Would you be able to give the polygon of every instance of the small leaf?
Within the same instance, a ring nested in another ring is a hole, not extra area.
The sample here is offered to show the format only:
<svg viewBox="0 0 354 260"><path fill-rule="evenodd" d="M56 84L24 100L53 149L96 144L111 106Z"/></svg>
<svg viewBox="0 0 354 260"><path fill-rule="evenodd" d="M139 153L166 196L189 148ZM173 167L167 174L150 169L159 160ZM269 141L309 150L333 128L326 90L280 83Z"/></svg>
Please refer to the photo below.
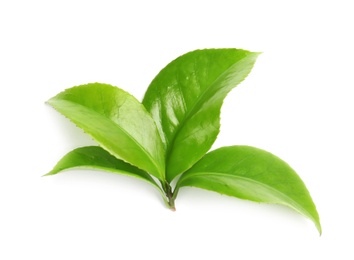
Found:
<svg viewBox="0 0 354 260"><path fill-rule="evenodd" d="M49 100L48 103L82 129L101 145L100 146L116 157L125 161L153 175L161 180L165 180L164 165L164 148L155 124L153 120L142 104L125 91L107 84L95 83L78 86L68 89Z"/></svg>
<svg viewBox="0 0 354 260"><path fill-rule="evenodd" d="M44 176L52 175L56 174L62 171L73 169L81 168L90 169L94 169L117 173L120 173L132 176L147 181L156 185L156 184L150 175L139 169L123 161L116 158L100 147L96 146L90 146L86 147L82 147L75 149L64 156L49 173Z"/></svg>
<svg viewBox="0 0 354 260"><path fill-rule="evenodd" d="M143 103L154 119L166 148L166 168L167 180L170 181L179 174L187 170L205 154L211 147L219 132L220 122L220 110L224 99L228 92L243 80L250 73L258 54L238 49L206 49L191 52L179 57L166 66L155 78L151 83L143 99Z"/></svg>
<svg viewBox="0 0 354 260"><path fill-rule="evenodd" d="M231 146L217 149L207 154L196 164L189 170L182 175L177 184L176 190L184 186L193 186L217 192L223 194L257 202L262 202L282 204L294 209L307 217L313 221L321 234L321 227L318 214L316 208L308 191L301 179L289 165L277 157L268 152L255 148L247 146Z"/></svg>
<svg viewBox="0 0 354 260"><path fill-rule="evenodd" d="M166 203L167 204L164 194L160 187L156 183L150 175L143 171L123 161L116 158L100 147L96 146L89 146L75 149L64 156L46 176L53 175L63 171L74 169L91 169L100 170L108 172L121 174L131 176L145 181L151 184L158 189Z"/></svg>

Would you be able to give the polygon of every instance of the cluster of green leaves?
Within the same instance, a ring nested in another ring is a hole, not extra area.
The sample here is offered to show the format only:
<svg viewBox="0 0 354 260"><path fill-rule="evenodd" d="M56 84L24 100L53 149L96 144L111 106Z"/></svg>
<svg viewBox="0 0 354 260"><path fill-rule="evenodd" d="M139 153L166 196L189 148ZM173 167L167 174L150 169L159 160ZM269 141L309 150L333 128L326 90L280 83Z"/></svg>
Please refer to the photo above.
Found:
<svg viewBox="0 0 354 260"><path fill-rule="evenodd" d="M229 91L241 82L250 72L256 60L258 53L237 49L207 49L193 51L179 57L161 70L151 83L141 103L131 95L119 88L107 84L95 83L78 86L65 90L49 100L49 104L92 137L100 146L80 147L66 154L47 175L52 175L64 170L79 168L96 169L129 175L149 182L160 191L168 207L175 209L174 202L180 188L187 186L193 186L252 201L283 204L299 212L313 221L321 233L321 228L317 211L308 191L299 177L289 165L277 157L265 151L247 146L233 146L220 148L208 153L219 132L220 126L220 112L223 101ZM171 182L177 177L175 188L171 187Z"/></svg>

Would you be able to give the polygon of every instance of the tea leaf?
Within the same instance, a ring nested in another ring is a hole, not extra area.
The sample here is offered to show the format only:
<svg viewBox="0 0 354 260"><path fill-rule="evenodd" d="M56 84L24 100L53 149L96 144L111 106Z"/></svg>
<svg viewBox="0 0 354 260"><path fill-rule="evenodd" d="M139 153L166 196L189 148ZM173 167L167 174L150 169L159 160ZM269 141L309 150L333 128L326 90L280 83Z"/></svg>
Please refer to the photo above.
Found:
<svg viewBox="0 0 354 260"><path fill-rule="evenodd" d="M166 204L168 203L162 190L156 183L150 175L143 171L123 161L116 158L100 147L96 146L90 146L86 147L82 147L75 149L64 156L55 166L50 172L44 176L54 175L63 171L71 170L76 169L91 169L98 170L131 176L140 179L149 183L159 190Z"/></svg>
<svg viewBox="0 0 354 260"><path fill-rule="evenodd" d="M243 80L250 73L258 54L238 49L207 49L194 51L181 56L166 66L155 78L151 83L143 99L143 103L154 119L166 148L166 168L167 180L170 181L179 174L187 170L205 154L211 147L219 133L220 121L220 110L224 99L228 92Z"/></svg>
<svg viewBox="0 0 354 260"><path fill-rule="evenodd" d="M156 184L150 175L139 169L123 161L116 158L100 147L96 146L90 146L86 147L82 147L75 149L64 156L46 176L53 175L63 171L74 169L94 169L123 174L129 175L138 178L156 185Z"/></svg>
<svg viewBox="0 0 354 260"><path fill-rule="evenodd" d="M257 148L246 146L232 146L220 148L207 154L196 164L189 170L183 174L177 184L177 192L180 187L187 186L193 186L244 199L259 202L275 203L285 205L295 210L304 215L313 221L321 234L321 227L318 213L310 195L303 182L293 169L286 163L277 157L270 153Z"/></svg>

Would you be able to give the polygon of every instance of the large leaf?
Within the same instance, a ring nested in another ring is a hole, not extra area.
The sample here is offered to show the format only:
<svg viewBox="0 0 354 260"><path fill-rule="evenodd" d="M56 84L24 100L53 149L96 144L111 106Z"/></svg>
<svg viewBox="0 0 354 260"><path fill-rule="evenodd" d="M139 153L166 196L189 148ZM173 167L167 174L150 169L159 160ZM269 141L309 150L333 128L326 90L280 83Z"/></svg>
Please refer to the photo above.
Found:
<svg viewBox="0 0 354 260"><path fill-rule="evenodd" d="M179 174L187 170L209 150L217 137L220 125L220 111L222 103L227 93L248 75L254 64L258 54L243 50L235 49L207 49L190 52L176 59L166 66L155 78L151 83L143 99L143 103L154 119L166 148L166 168L167 180L170 181Z"/></svg>
<svg viewBox="0 0 354 260"><path fill-rule="evenodd" d="M107 84L94 83L78 86L68 89L49 100L48 103L96 140L100 146L116 157L125 161L153 175L161 180L165 179L165 169L164 148L155 124L153 120L142 104L131 95L120 89Z"/></svg>
<svg viewBox="0 0 354 260"><path fill-rule="evenodd" d="M301 179L289 165L277 157L268 152L255 148L247 146L232 146L220 148L205 155L196 165L182 175L177 185L177 192L180 187L187 186L193 186L244 199L258 202L262 202L282 204L294 209L307 217L313 221L320 233L321 229L318 213L307 189Z"/></svg>

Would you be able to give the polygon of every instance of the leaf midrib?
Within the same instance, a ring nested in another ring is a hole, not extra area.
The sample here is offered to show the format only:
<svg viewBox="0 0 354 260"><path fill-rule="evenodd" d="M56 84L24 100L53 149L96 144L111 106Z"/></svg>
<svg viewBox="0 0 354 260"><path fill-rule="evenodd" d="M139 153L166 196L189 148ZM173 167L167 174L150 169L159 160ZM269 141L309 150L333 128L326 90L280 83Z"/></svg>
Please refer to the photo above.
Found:
<svg viewBox="0 0 354 260"><path fill-rule="evenodd" d="M60 99L52 99L52 101L62 102L66 102L82 107L87 110L88 110L92 113L99 115L110 122L111 123L116 127L118 128L136 144L148 157L158 172L161 178L164 178L164 176L160 171L158 166L150 153L149 154L146 150L137 140L127 133L127 131L121 127L116 123L109 117L90 108L79 103L68 100ZM105 145L99 144L106 148L109 153L111 153L110 149L108 149ZM119 158L128 163L131 164L131 163L120 157ZM93 137L94 136L90 133L86 133L88 134ZM48 100L49 104L51 104L51 100ZM54 107L57 111L59 109L55 107ZM67 118L71 121L72 121L68 116ZM113 156L117 157L114 155L113 155ZM86 132L84 129L83 130Z"/></svg>
<svg viewBox="0 0 354 260"><path fill-rule="evenodd" d="M242 60L251 55L253 53L247 53L247 55L233 63L222 73L213 81L197 99L197 102L194 103L191 109L187 112L185 117L182 120L174 134L172 139L169 143L167 148L166 157L166 168L167 166L167 162L169 161L174 145L176 139L179 134L179 133L184 126L187 121L199 110L197 108L201 102L205 99L204 98L214 84L225 74L236 64L240 62ZM184 100L184 95L183 98Z"/></svg>
<svg viewBox="0 0 354 260"><path fill-rule="evenodd" d="M146 182L151 183L156 186L159 187L156 183L152 178L150 180L150 176L143 177L136 173L118 169L114 168L107 167L103 166L73 166L59 171L61 172L73 170L79 170L83 169L94 170L100 170L105 172L116 173L122 174L127 176L131 176L135 178L143 180Z"/></svg>

